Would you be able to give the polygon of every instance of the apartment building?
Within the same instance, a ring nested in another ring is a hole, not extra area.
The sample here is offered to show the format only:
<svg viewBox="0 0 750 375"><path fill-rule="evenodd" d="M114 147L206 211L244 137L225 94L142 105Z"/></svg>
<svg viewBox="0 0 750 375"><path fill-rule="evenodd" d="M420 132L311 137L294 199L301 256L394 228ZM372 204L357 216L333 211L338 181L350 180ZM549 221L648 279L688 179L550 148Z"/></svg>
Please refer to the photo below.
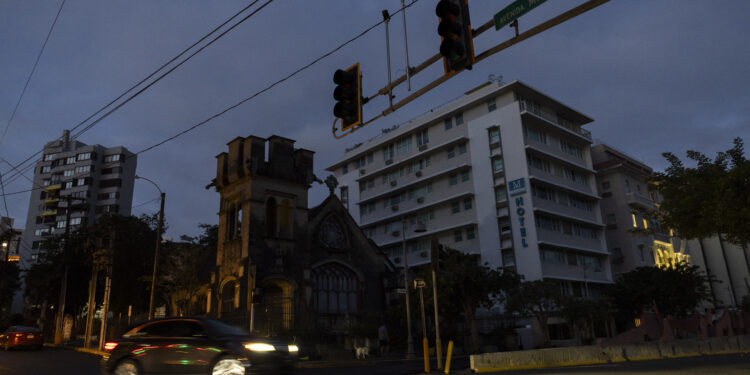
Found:
<svg viewBox="0 0 750 375"><path fill-rule="evenodd" d="M612 269L616 275L643 266L665 265L683 261L689 261L690 255L675 251L667 228L663 228L658 222L648 217L648 213L656 210L657 197L655 192L648 192L647 179L654 173L651 168L622 152L606 144L598 144L592 147L592 158L597 175L597 183L602 198L600 206L606 229L607 246L611 254Z"/></svg>
<svg viewBox="0 0 750 375"><path fill-rule="evenodd" d="M721 236L687 240L674 236L674 232L647 215L658 208L659 197L656 192L648 191L647 180L653 173L652 168L611 146L602 143L591 147L592 157L597 175L597 182L601 196L600 206L606 229L607 246L610 252L613 272L617 275L644 266L667 266L682 262L697 266L712 279L707 285L711 296L710 306L737 306L744 295L750 294L750 247L730 243Z"/></svg>
<svg viewBox="0 0 750 375"><path fill-rule="evenodd" d="M518 80L510 83L488 82L457 99L403 125L384 130L382 135L347 150L340 160L329 167L340 183L337 193L367 235L385 251L396 265L403 265L402 240L406 242L409 266L428 263L430 240L435 237L444 245L469 253L481 254L481 260L493 267L513 267L528 280L544 278L559 280L571 295L596 295L603 283L610 283L612 279L590 150L591 136L582 126L594 120ZM416 223L424 223L426 232L415 233Z"/></svg>
<svg viewBox="0 0 750 375"><path fill-rule="evenodd" d="M70 139L69 131L65 130L62 138L45 145L42 161L37 162L34 173L33 186L22 244L22 256L27 264L33 263L36 259L39 247L45 236L64 232L67 225L73 230L95 222L97 218L106 213L117 213L130 216L137 157L123 147L106 148L100 145L89 145ZM70 223L67 222L67 208L70 209ZM73 198L68 208L67 197Z"/></svg>

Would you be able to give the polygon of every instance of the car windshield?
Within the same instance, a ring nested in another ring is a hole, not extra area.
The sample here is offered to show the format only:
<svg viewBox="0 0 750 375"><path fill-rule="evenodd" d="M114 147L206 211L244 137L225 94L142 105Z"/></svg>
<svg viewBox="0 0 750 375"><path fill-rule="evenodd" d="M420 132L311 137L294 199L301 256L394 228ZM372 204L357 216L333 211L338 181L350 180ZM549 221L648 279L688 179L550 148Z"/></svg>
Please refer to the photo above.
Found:
<svg viewBox="0 0 750 375"><path fill-rule="evenodd" d="M22 332L37 333L41 331L39 329L35 327L21 326L17 326L16 328L15 326L15 332Z"/></svg>
<svg viewBox="0 0 750 375"><path fill-rule="evenodd" d="M243 329L235 326L229 325L219 321L213 320L209 320L207 321L213 329L217 335L222 336L229 336L227 335L236 336L247 336L250 334Z"/></svg>

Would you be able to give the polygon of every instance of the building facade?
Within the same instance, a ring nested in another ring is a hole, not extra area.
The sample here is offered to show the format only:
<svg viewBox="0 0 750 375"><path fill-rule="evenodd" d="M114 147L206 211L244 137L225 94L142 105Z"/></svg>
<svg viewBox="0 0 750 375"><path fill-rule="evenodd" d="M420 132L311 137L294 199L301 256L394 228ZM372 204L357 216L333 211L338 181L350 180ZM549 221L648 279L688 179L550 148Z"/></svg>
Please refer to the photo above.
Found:
<svg viewBox="0 0 750 375"><path fill-rule="evenodd" d="M308 190L313 182L319 181L313 173L313 151L294 148L294 140L274 136L267 139L251 136L246 138L239 137L228 143L228 151L217 155L217 174L212 184L220 194L219 239L215 271L212 277L213 292L209 290L210 314L260 333L273 335L293 331L306 335L320 335L311 339L320 342L326 337L342 338L356 325L366 321L382 319L386 305L385 294L393 267L377 246L366 238L334 193L336 182L333 178L327 180L331 194L318 206L308 209Z"/></svg>
<svg viewBox="0 0 750 375"><path fill-rule="evenodd" d="M597 175L597 182L601 197L601 212L606 228L607 245L611 255L612 267L614 274L621 274L642 266L667 265L684 261L690 263L690 255L675 251L668 228L664 228L648 215L655 210L658 199L655 192L649 191L647 181L654 172L651 168L622 152L606 144L598 144L592 147L592 157Z"/></svg>
<svg viewBox="0 0 750 375"><path fill-rule="evenodd" d="M337 192L342 201L370 238L383 248L397 266L403 265L402 240L406 241L408 265L429 263L429 243L435 237L444 245L469 253L481 254L482 261L493 267L513 267L528 280L546 278L560 281L566 292L575 295L597 295L601 285L612 281L609 256L606 246L590 150L591 136L582 126L591 123L592 119L523 83L517 81L509 83L490 82L469 92L464 96L402 126L384 130L383 135L349 149L339 161L327 168L341 183ZM417 222L425 224L427 232L414 233Z"/></svg>
<svg viewBox="0 0 750 375"><path fill-rule="evenodd" d="M69 131L65 130L61 138L45 145L42 158L35 166L33 184L21 248L22 264L28 266L36 261L40 245L46 236L64 233L67 225L72 230L94 223L98 217L109 212L129 216L131 211L134 181L138 157L123 147L104 147L100 145L88 145L70 138ZM20 308L15 302L13 307Z"/></svg>

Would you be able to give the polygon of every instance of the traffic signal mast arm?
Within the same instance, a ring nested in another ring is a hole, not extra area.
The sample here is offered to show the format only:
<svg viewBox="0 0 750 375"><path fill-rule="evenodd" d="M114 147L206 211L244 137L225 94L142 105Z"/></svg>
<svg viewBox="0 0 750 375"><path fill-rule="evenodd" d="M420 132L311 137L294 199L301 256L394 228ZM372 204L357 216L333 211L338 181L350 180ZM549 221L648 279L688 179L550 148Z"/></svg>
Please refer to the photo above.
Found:
<svg viewBox="0 0 750 375"><path fill-rule="evenodd" d="M564 22L606 3L611 0L590 0L578 6L554 17L538 25L476 55L473 63L477 63L501 51ZM340 136L336 135L335 121L333 126L334 137L340 138L368 124L397 110L456 75L457 74L443 75L386 109L382 113L367 121L359 124L351 129L351 131ZM400 84L406 81L408 75L404 74L397 78L390 84L380 89L373 95L364 99L365 103L380 95L386 95ZM412 77L442 59L442 55L437 53L419 65L409 70L409 76ZM476 37L494 26L494 20L491 19L476 29L472 30L472 37Z"/></svg>

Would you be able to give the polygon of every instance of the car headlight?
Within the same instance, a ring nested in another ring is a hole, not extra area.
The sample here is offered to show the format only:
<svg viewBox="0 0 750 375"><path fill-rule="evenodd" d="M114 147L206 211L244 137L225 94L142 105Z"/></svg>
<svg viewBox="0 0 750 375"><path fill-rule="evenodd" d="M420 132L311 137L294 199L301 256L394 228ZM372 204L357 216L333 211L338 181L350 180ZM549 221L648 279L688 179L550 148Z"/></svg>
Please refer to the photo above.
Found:
<svg viewBox="0 0 750 375"><path fill-rule="evenodd" d="M247 343L243 346L247 349L251 351L264 352L271 351L275 351L275 347L272 345L267 344L263 343Z"/></svg>
<svg viewBox="0 0 750 375"><path fill-rule="evenodd" d="M299 350L298 346L296 345L288 345L288 351L291 352L298 352Z"/></svg>

